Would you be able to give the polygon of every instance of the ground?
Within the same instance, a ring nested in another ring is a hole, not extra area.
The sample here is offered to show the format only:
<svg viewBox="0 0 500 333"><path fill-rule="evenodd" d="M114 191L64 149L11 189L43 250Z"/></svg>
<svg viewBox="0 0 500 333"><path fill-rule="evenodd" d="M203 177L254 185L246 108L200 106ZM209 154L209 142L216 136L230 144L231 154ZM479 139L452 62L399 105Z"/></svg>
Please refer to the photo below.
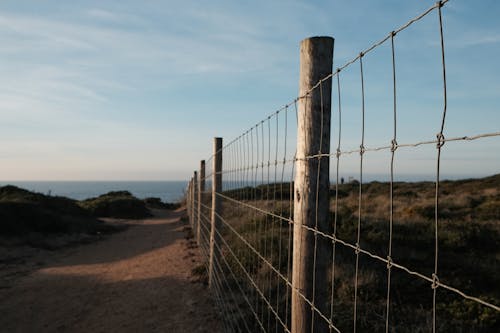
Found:
<svg viewBox="0 0 500 333"><path fill-rule="evenodd" d="M157 210L154 218L130 222L127 230L105 237L99 241L54 251L40 250L31 250L23 260L15 259L14 253L2 254L0 281L0 331L5 332L209 332L219 332L219 325L207 287L193 278L191 270L201 263L198 251L186 237L186 224L180 221L181 212L163 211ZM3 248L4 253L9 249Z"/></svg>

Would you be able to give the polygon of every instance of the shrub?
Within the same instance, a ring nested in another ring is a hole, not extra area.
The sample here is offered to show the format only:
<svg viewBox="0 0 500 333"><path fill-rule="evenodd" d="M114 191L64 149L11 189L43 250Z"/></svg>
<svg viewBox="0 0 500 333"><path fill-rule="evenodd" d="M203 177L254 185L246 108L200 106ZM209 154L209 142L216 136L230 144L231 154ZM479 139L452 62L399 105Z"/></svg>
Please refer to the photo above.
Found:
<svg viewBox="0 0 500 333"><path fill-rule="evenodd" d="M90 215L90 213L78 205L77 201L62 197L54 197L28 191L27 190L8 185L0 188L0 234L5 235L24 235L31 232L48 234L57 233L95 233L103 230L107 228L104 224Z"/></svg>
<svg viewBox="0 0 500 333"><path fill-rule="evenodd" d="M162 203L161 198L153 197L148 197L143 200L147 207L151 208L162 209L176 209L180 207L180 203L173 203L163 202Z"/></svg>
<svg viewBox="0 0 500 333"><path fill-rule="evenodd" d="M136 198L129 191L115 191L100 196L96 198L92 198L85 200L79 202L79 205L90 212L93 216L104 217L124 218L137 219L151 216L151 214L147 208L145 202Z"/></svg>

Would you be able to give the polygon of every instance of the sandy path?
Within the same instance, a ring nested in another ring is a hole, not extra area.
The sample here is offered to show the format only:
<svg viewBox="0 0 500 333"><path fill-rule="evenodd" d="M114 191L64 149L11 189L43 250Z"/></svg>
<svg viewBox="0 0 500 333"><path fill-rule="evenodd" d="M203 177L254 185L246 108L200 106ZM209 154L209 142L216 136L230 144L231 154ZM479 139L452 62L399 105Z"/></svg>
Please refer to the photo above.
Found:
<svg viewBox="0 0 500 333"><path fill-rule="evenodd" d="M181 212L157 212L157 217L140 221L125 231L112 235L107 239L98 242L59 251L46 261L45 266L18 280L10 288L0 289L0 331L5 332L211 332L218 332L214 308L205 286L192 280L191 269L200 262L195 250L189 248L183 229L184 225L179 219Z"/></svg>

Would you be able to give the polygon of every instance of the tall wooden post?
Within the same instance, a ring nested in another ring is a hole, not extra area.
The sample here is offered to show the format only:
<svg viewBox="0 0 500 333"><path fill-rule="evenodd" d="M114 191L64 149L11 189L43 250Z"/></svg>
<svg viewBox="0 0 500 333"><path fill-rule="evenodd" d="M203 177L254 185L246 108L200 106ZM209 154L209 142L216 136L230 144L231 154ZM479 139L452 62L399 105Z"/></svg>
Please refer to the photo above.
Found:
<svg viewBox="0 0 500 333"><path fill-rule="evenodd" d="M211 220L210 243L209 275L209 286L213 287L215 275L215 263L219 262L220 250L219 252L216 245L220 246L220 242L218 233L221 231L220 228L221 203L220 198L216 195L222 191L222 138L214 138L214 143L213 150L214 148L212 180L212 203Z"/></svg>
<svg viewBox="0 0 500 333"><path fill-rule="evenodd" d="M201 235L201 216L202 204L203 194L205 191L205 160L201 160L200 165L200 173L198 191L198 212L197 221L196 238L198 246L202 245L201 244L200 242L201 238L200 233Z"/></svg>
<svg viewBox="0 0 500 333"><path fill-rule="evenodd" d="M330 233L329 218L329 156L309 158L305 157L330 153L331 85L331 78L321 82L315 89L311 90L319 81L332 73L334 39L330 37L313 37L302 41L300 47L300 72L298 112L297 157L296 165L294 207L292 293L292 333L317 332L328 332L328 325L302 297L312 302L314 307L324 314L328 314L327 302L328 298L328 278L329 259L331 243L325 238L305 229L303 225L326 233Z"/></svg>

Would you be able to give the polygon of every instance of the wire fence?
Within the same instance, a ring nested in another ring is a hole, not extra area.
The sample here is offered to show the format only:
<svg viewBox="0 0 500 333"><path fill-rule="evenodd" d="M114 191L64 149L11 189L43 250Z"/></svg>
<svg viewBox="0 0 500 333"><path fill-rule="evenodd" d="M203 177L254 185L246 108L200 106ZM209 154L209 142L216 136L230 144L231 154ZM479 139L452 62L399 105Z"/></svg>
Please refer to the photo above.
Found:
<svg viewBox="0 0 500 333"><path fill-rule="evenodd" d="M498 178L490 179L491 186L467 198L468 213L462 213L460 192L476 186L473 180L452 183L442 180L442 152L448 144L499 138L500 132L474 133L448 138L444 136L448 104L442 12L447 1L440 1L417 17L395 30L319 81L304 93L214 152L202 165L197 179L190 182L188 190L188 213L207 267L207 274L226 332L301 332L295 317L306 316L304 327L310 332L381 331L417 332L422 331L498 331L500 324L500 296L498 270L498 206L484 216L479 216L488 197L498 198ZM432 13L437 15L442 93L442 106L438 133L435 138L405 143L398 143L397 55L395 48L398 34ZM387 144L371 146L365 137L365 104L364 59L373 51L387 43L390 48L392 95L391 140ZM342 99L343 83L342 74L347 69L359 71L361 105L359 149L344 149ZM395 181L395 161L401 150L412 150L422 146L435 146L435 182L405 183ZM388 153L389 181L385 183L364 181L366 154ZM302 127L303 108L314 94L319 97L319 109L323 115L333 103L332 119L321 117L320 134ZM319 137L319 152L299 156L297 142L301 140L300 130ZM358 180L347 182L341 177L342 161L350 155L357 156ZM313 202L306 212L300 210L303 204L296 183L311 184ZM313 217L308 223L298 223L298 213ZM305 258L302 241L309 243L313 252ZM301 163L319 171L313 174L296 170L304 167ZM219 155L224 161L220 171L213 165ZM215 175L222 177L222 188L216 189ZM328 209L325 216L319 211L325 203ZM329 185L326 191L319 184L326 180ZM305 262L303 270L298 271L297 262ZM300 284L303 279L311 283L306 287ZM469 216L465 220L459 212ZM334 149L330 152L330 140Z"/></svg>

